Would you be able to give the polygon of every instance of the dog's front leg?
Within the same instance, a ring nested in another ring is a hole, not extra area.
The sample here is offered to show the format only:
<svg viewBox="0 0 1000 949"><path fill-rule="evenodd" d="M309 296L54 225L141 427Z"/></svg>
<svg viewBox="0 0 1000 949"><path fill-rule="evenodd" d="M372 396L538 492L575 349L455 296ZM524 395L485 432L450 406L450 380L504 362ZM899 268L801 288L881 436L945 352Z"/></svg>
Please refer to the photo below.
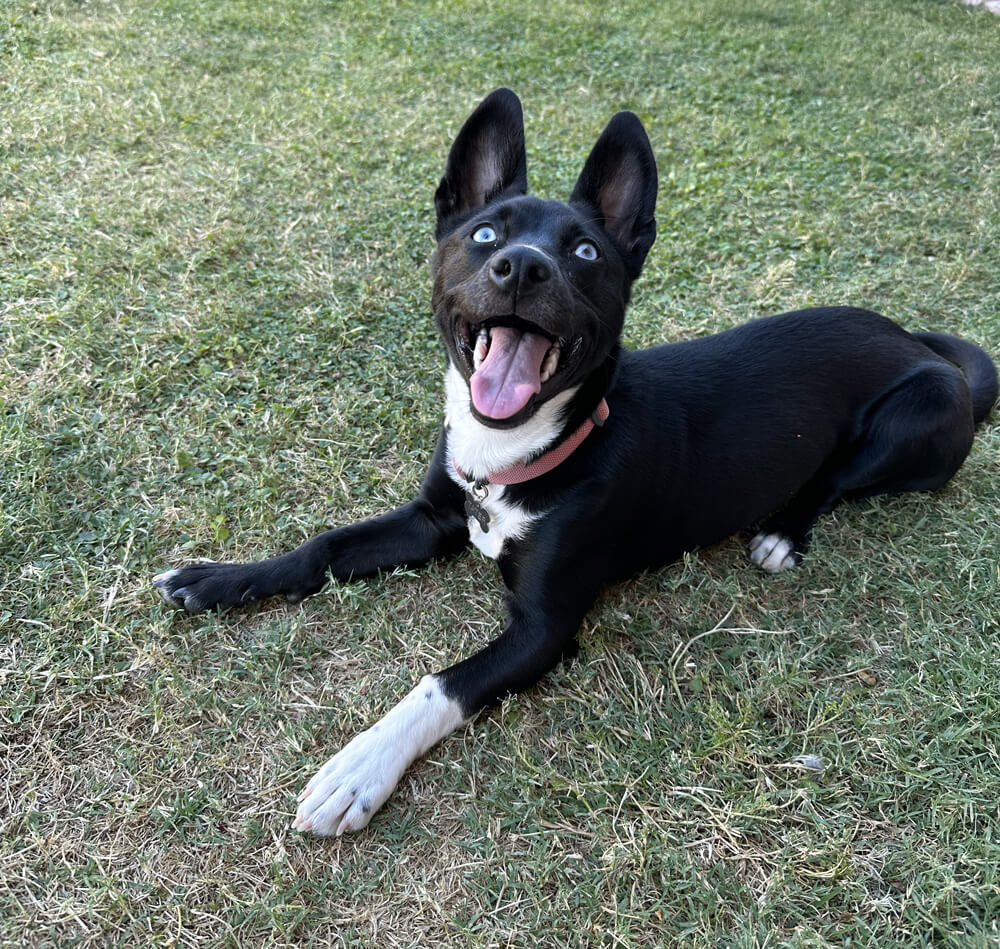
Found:
<svg viewBox="0 0 1000 949"><path fill-rule="evenodd" d="M275 596L284 596L292 603L320 591L329 576L342 581L370 576L379 570L401 565L414 566L458 550L466 543L467 533L464 520L458 512L441 514L419 499L385 515L320 534L288 553L261 561L245 563L196 563L162 573L154 578L154 586L170 604L194 612L226 608Z"/></svg>
<svg viewBox="0 0 1000 949"><path fill-rule="evenodd" d="M325 764L308 783L301 794L293 828L326 836L362 829L389 796L409 765L468 719L461 703L445 694L439 676L428 675L423 677L415 688L374 725L354 738Z"/></svg>
<svg viewBox="0 0 1000 949"><path fill-rule="evenodd" d="M535 590L526 596L508 593L508 622L502 635L479 652L444 671L424 677L412 691L372 727L358 735L320 769L301 793L293 828L322 835L338 835L363 828L389 796L408 766L483 708L538 682L572 646L577 629L592 598L570 600L534 583Z"/></svg>
<svg viewBox="0 0 1000 949"><path fill-rule="evenodd" d="M412 566L459 551L469 539L463 508L464 494L446 474L444 441L442 437L418 498L385 515L323 533L287 553L261 561L242 563L203 562L169 570L154 577L153 585L170 604L194 612L226 608L275 596L284 596L294 603L321 590L329 575L338 580L361 578L398 565Z"/></svg>

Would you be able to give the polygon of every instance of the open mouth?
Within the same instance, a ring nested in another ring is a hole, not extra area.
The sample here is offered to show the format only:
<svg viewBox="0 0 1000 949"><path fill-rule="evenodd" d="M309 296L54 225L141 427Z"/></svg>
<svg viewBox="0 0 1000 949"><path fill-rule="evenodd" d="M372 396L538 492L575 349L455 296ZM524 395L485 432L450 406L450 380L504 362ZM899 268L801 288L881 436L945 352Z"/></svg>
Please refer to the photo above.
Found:
<svg viewBox="0 0 1000 949"><path fill-rule="evenodd" d="M578 349L583 339L568 340L551 336L533 324L513 319L500 322L491 321L473 325L463 320L458 323L457 341L459 353L466 359L471 375L469 382L473 406L481 416L499 420L511 418L523 410L544 385L565 370L570 355Z"/></svg>

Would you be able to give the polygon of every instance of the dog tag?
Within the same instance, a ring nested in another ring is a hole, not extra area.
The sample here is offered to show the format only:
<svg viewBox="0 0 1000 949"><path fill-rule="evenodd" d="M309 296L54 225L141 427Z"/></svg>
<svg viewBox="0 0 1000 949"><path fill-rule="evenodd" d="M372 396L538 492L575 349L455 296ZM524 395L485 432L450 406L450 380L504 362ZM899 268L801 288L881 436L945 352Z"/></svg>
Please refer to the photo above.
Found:
<svg viewBox="0 0 1000 949"><path fill-rule="evenodd" d="M466 492L464 509L467 517L472 517L477 521L483 533L488 533L491 520L490 515L480 502L485 499L488 494L488 488L483 482L478 482Z"/></svg>

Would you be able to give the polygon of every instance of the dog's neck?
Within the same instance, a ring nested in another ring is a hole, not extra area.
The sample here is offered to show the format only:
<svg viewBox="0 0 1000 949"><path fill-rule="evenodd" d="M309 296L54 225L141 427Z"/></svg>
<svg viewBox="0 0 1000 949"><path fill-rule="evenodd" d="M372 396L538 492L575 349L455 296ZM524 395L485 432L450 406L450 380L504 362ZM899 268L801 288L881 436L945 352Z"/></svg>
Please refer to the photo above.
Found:
<svg viewBox="0 0 1000 949"><path fill-rule="evenodd" d="M568 411L578 387L567 389L546 402L523 424L509 429L494 429L477 420L471 411L468 385L454 365L449 365L445 382L446 399L445 424L448 430L448 444L449 456L461 471L473 480L486 480L489 475L535 458L553 445L564 432Z"/></svg>

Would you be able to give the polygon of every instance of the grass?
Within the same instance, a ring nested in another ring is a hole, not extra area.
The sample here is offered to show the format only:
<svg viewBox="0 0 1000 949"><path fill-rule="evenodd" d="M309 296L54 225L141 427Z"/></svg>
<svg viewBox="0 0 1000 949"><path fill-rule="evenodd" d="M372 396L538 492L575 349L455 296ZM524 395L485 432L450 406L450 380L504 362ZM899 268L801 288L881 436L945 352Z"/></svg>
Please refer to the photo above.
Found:
<svg viewBox="0 0 1000 949"><path fill-rule="evenodd" d="M365 834L331 843L289 832L295 792L320 762L427 671L454 660L496 632L501 589L491 565L473 554L421 571L333 588L295 608L277 604L221 617L180 617L154 598L148 580L157 569L193 557L254 558L290 547L318 530L390 508L416 490L439 419L443 358L428 315L431 198L451 138L477 99L504 83L525 99L532 185L542 195L565 195L605 120L619 107L641 114L661 164L660 235L636 294L627 332L633 346L703 334L769 311L822 302L870 304L912 327L960 332L1000 354L1000 76L994 66L1000 21L952 2L719 0L690 4L323 2L314 0L124 3L12 0L0 12L0 769L0 945L49 946L987 946L1000 944L1000 692L995 665L1000 593L996 532L1000 427L990 420L956 480L940 494L845 507L822 523L803 569L771 579L748 568L739 538L607 593L586 621L580 656L534 691L479 719L416 766ZM799 755L822 756L822 773L796 766Z"/></svg>

